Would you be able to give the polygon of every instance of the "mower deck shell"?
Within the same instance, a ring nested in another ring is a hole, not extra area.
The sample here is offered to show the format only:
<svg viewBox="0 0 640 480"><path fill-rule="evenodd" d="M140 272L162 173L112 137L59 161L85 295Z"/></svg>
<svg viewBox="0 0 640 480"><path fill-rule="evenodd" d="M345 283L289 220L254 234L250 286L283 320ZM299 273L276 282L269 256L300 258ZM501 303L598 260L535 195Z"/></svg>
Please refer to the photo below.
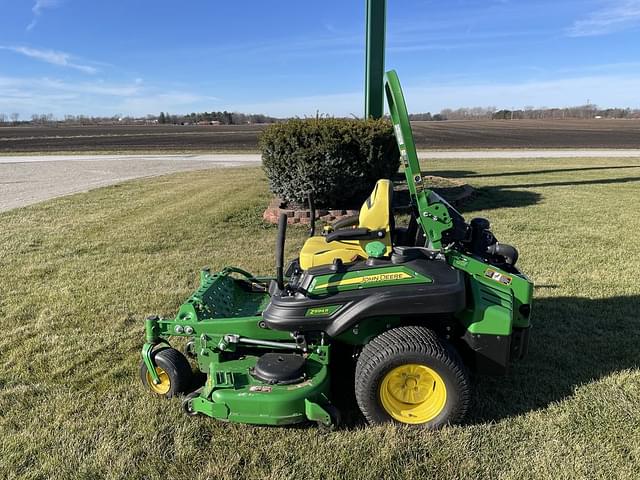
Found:
<svg viewBox="0 0 640 480"><path fill-rule="evenodd" d="M318 409L329 403L329 381L328 368L324 359L314 355L307 358L305 368L305 379L297 383L284 385L267 383L256 379L251 373L259 357L249 355L243 358L210 363L211 371L201 394L192 401L192 408L195 412L204 414L221 420L239 423L246 423L270 425L286 425L314 419L308 417L309 402Z"/></svg>

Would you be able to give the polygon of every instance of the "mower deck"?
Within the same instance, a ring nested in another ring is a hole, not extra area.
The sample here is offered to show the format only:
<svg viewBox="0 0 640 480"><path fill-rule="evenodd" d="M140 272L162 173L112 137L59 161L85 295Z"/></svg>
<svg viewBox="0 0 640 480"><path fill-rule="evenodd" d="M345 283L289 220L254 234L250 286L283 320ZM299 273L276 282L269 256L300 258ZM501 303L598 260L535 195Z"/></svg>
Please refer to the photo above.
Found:
<svg viewBox="0 0 640 480"><path fill-rule="evenodd" d="M328 425L332 424L330 414L321 407L329 404L328 395L329 384L327 368L328 349L305 358L295 355L305 361L302 376L297 383L282 385L260 380L255 376L256 364L260 362L261 356L247 355L236 359L222 360L209 372L206 384L191 402L190 413L201 413L219 419L233 422L272 425L285 425L297 423L306 420L317 421Z"/></svg>
<svg viewBox="0 0 640 480"><path fill-rule="evenodd" d="M266 328L261 313L271 299L266 289L270 278L256 278L247 272L233 267L212 275L208 270L201 271L199 288L183 303L174 319L147 318L148 341L143 350L149 352L145 357L145 364L151 357L151 351L158 343L158 338L171 335L192 337L186 354L196 358L201 371L207 374L206 383L187 399L186 410L191 414L201 413L225 421L278 425L297 423L306 419L328 425L332 423L328 405L328 376L329 346L320 345L311 352L303 352L303 347L295 343L290 333L273 331ZM293 384L289 379L260 379L255 370L264 353L274 348L283 352L282 358L293 354L302 362L301 374ZM152 377L156 367L146 365ZM242 347L242 354L236 351Z"/></svg>

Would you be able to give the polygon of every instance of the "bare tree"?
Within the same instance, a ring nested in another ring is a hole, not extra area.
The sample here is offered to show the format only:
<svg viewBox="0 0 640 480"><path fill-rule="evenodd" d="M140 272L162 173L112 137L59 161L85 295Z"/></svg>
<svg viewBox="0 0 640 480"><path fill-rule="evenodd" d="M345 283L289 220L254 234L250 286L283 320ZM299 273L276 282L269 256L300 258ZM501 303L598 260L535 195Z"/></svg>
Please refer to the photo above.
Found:
<svg viewBox="0 0 640 480"><path fill-rule="evenodd" d="M18 123L19 117L20 116L19 113L15 112L13 113L11 113L10 117L14 125Z"/></svg>

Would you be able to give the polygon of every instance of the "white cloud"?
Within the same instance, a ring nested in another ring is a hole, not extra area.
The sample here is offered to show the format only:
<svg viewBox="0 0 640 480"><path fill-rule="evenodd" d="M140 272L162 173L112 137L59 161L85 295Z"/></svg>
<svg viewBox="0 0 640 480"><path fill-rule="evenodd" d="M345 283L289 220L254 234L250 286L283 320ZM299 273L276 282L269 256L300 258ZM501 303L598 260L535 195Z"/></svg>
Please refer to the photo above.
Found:
<svg viewBox="0 0 640 480"><path fill-rule="evenodd" d="M62 0L36 0L32 9L33 14L33 18L30 24L26 28L27 31L31 31L35 27L38 22L39 18L43 15L44 10L58 7L62 2Z"/></svg>
<svg viewBox="0 0 640 480"><path fill-rule="evenodd" d="M168 111L177 113L217 109L218 99L183 90L179 91L143 85L135 79L124 83L112 83L98 80L75 82L49 78L8 77L0 75L0 112L19 112L22 118L28 118L33 114L51 113L60 118L66 114L108 116L118 113L140 116L161 111Z"/></svg>
<svg viewBox="0 0 640 480"><path fill-rule="evenodd" d="M606 7L592 13L585 18L577 20L574 23L567 31L568 36L577 37L603 35L608 34L640 26L640 0L608 0Z"/></svg>
<svg viewBox="0 0 640 480"><path fill-rule="evenodd" d="M22 46L0 46L0 49L7 50L54 65L70 68L80 71L87 74L95 74L98 70L92 66L75 63L73 61L73 56L68 53L45 49L38 49Z"/></svg>
<svg viewBox="0 0 640 480"><path fill-rule="evenodd" d="M121 84L105 83L101 81L91 82L66 82L44 77L33 82L39 87L55 91L111 97L132 97L142 92L137 83L129 84Z"/></svg>

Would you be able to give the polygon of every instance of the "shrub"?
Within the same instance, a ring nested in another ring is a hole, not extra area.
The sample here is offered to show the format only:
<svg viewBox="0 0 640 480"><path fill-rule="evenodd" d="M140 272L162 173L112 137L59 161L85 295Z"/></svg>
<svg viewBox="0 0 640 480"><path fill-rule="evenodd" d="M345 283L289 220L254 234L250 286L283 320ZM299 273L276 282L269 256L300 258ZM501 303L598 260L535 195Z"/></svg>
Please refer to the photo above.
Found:
<svg viewBox="0 0 640 480"><path fill-rule="evenodd" d="M313 192L316 205L320 207L346 208L361 204L371 191L376 181L381 178L390 178L399 169L400 161L392 125L386 120L366 120L322 118L309 119L295 119L268 127L261 136L260 143L264 169L269 180L271 191L284 200L300 204L306 204L309 191Z"/></svg>

